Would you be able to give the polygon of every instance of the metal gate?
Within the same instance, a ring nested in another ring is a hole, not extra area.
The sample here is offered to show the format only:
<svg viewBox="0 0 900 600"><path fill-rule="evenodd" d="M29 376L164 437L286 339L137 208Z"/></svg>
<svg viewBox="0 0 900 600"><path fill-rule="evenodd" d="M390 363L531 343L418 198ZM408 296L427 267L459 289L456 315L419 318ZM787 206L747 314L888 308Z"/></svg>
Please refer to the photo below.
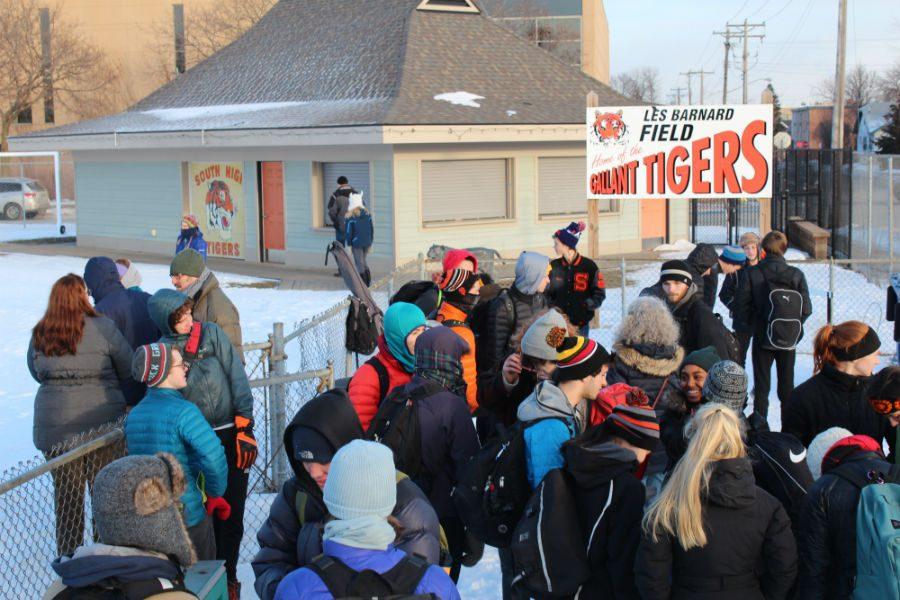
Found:
<svg viewBox="0 0 900 600"><path fill-rule="evenodd" d="M799 219L812 222L830 232L829 253L836 258L850 258L852 242L852 175L853 161L851 152L838 149L789 149L775 151L775 169L773 185L772 227L785 232L791 220Z"/></svg>
<svg viewBox="0 0 900 600"><path fill-rule="evenodd" d="M691 199L691 228L692 242L696 243L700 242L723 245L732 245L737 243L741 235L748 231L758 232L760 228L759 217L759 202L755 199Z"/></svg>

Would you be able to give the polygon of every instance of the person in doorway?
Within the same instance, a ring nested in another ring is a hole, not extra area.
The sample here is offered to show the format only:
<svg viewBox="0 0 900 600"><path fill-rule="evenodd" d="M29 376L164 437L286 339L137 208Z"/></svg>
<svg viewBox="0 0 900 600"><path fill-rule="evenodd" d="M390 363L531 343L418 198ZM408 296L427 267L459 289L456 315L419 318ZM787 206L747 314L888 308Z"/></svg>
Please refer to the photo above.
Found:
<svg viewBox="0 0 900 600"><path fill-rule="evenodd" d="M425 330L426 319L424 313L416 305L403 302L396 302L390 306L384 314L383 323L384 331L378 340L378 352L358 369L351 379L348 388L348 395L358 416L363 430L367 430L381 403L390 391L409 382L415 370L415 342Z"/></svg>
<svg viewBox="0 0 900 600"><path fill-rule="evenodd" d="M185 294L164 288L153 295L148 304L151 316L163 334L160 342L176 347L189 364L187 386L182 392L186 399L195 404L215 431L223 447L228 464L228 481L224 499L232 509L229 519L214 521L217 557L225 561L230 598L240 596L240 584L237 578L237 560L244 529L244 512L250 468L257 457L257 445L253 432L253 399L246 373L225 331L213 322L195 323L192 315L193 303Z"/></svg>
<svg viewBox="0 0 900 600"><path fill-rule="evenodd" d="M350 195L356 193L356 190L350 186L349 181L346 176L340 176L337 180L338 187L330 196L327 206L327 210L328 216L335 230L335 240L344 245L346 232L346 216L349 206L349 201Z"/></svg>
<svg viewBox="0 0 900 600"><path fill-rule="evenodd" d="M81 434L116 422L125 415L127 405L122 384L134 383L131 377L131 347L111 320L98 314L91 306L84 280L75 274L67 274L53 284L45 314L33 329L26 357L29 373L39 385L34 401L33 441L35 446L49 460L71 450ZM50 471L53 478L57 550L60 555L70 554L84 539L84 489L92 486L98 470L121 454L121 445L115 444Z"/></svg>
<svg viewBox="0 0 900 600"><path fill-rule="evenodd" d="M477 408L477 351L475 338L471 324L471 320L475 306L479 300L482 281L477 272L477 259L467 251L452 250L445 255L443 262L443 271L435 278L442 295L442 301L437 311L436 320L453 331L467 344L467 350L462 358L463 375L466 386L464 393L470 411L474 412Z"/></svg>
<svg viewBox="0 0 900 600"><path fill-rule="evenodd" d="M197 217L192 214L188 214L183 217L181 224L181 228L176 245L176 255L189 248L193 249L202 255L204 262L207 257L207 244L199 227L199 223Z"/></svg>
<svg viewBox="0 0 900 600"><path fill-rule="evenodd" d="M806 280L802 271L787 264L784 258L787 247L787 238L780 231L771 231L762 239L762 247L766 256L757 266L748 270L745 285L739 286L736 291L734 304L735 319L746 325L752 325L753 336L752 355L754 379L754 412L767 419L771 384L771 369L774 361L776 367L777 383L777 396L783 408L794 388L794 368L796 357L796 345L803 336L803 325L813 311ZM778 301L778 305L773 304L772 293L775 289L785 291L774 296Z"/></svg>
<svg viewBox="0 0 900 600"><path fill-rule="evenodd" d="M740 237L739 244L746 258L741 268L726 275L719 296L720 301L728 308L731 317L734 334L740 348L740 361L736 361L746 368L746 359L753 333L752 323L746 323L735 314L735 297L738 287L748 285L747 280L748 269L758 264L760 260L759 236L749 231Z"/></svg>
<svg viewBox="0 0 900 600"><path fill-rule="evenodd" d="M558 230L553 234L554 250L558 258L551 261L550 279L547 294L550 305L559 308L578 329L581 337L589 337L590 323L606 298L605 281L595 262L579 254L576 249L582 233L586 227L584 222L572 222L565 228Z"/></svg>
<svg viewBox="0 0 900 600"><path fill-rule="evenodd" d="M668 482L644 516L643 533L635 565L636 584L643 600L678 598L719 598L733 600L786 599L794 583L797 570L797 551L788 516L780 502L755 484L751 463L747 458L738 413L721 404L711 403L699 409L687 426L686 435L690 439L684 459L678 462Z"/></svg>
<svg viewBox="0 0 900 600"><path fill-rule="evenodd" d="M355 597L387 597L383 588L392 589L386 584L395 582L396 567L400 564L415 570L416 575L404 588L392 590L405 596L437 597L446 600L459 600L460 596L453 582L438 566L430 565L422 558L407 555L393 545L397 532L389 519L397 504L396 472L391 450L375 442L355 440L338 450L332 459L322 493L323 502L334 519L325 524L323 553L310 564L288 574L277 587L274 600L292 600ZM373 571L382 577L354 577L362 571ZM363 582L376 583L379 579L382 587L367 588ZM351 581L356 587L350 588Z"/></svg>
<svg viewBox="0 0 900 600"><path fill-rule="evenodd" d="M592 340L578 336L565 338L558 347L557 367L550 380L538 383L533 393L520 404L517 413L518 421L525 424L526 465L528 481L534 490L549 471L564 466L563 444L583 432L586 427L588 406L606 385L606 376L612 359L604 347Z"/></svg>
<svg viewBox="0 0 900 600"><path fill-rule="evenodd" d="M364 282L367 286L371 284L371 273L367 264L366 259L374 240L374 229L371 215L364 205L361 194L355 193L350 195L346 217L346 226L345 243L351 250L357 271Z"/></svg>
<svg viewBox="0 0 900 600"><path fill-rule="evenodd" d="M243 362L242 337L239 314L235 306L222 289L215 275L207 267L201 253L189 248L175 256L170 265L170 276L174 288L188 297L193 301L193 319L200 322L215 323L226 333L241 361Z"/></svg>
<svg viewBox="0 0 900 600"><path fill-rule="evenodd" d="M622 404L614 407L612 413L600 426L591 429L564 445L566 469L572 476L574 483L574 497L588 555L591 576L581 589L580 598L613 598L621 600L639 600L639 595L635 583L634 562L641 535L640 531L645 499L644 488L634 473L659 444L659 427L654 409L646 404Z"/></svg>
<svg viewBox="0 0 900 600"><path fill-rule="evenodd" d="M226 519L230 513L230 507L222 497L226 491L228 468L223 448L215 433L198 408L182 396L180 391L187 386L187 366L179 350L166 344L154 343L137 347L132 362L132 373L135 379L148 385L148 393L129 414L124 426L127 449L130 455L154 455L162 451L175 457L186 475L185 492L179 499L184 508L184 521L199 560L215 560L216 548L211 515ZM202 474L203 488L198 487L198 479Z"/></svg>
<svg viewBox="0 0 900 600"><path fill-rule="evenodd" d="M322 551L322 530L333 517L322 497L336 453L354 440L362 439L364 435L347 396L339 390L328 390L304 404L285 430L284 441L293 476L284 483L280 493L273 502L267 519L256 535L261 548L252 562L255 578L255 589L261 600L272 600L279 584L288 573L310 564ZM401 472L395 475L397 500L390 517L400 526L401 532L393 542L394 547L408 554L418 554L432 564L439 564L443 551L438 518L421 489Z"/></svg>
<svg viewBox="0 0 900 600"><path fill-rule="evenodd" d="M43 600L63 600L73 598L145 598L149 600L187 600L197 598L185 588L184 571L197 562L197 556L183 519L179 499L183 496L188 485L182 468L175 456L161 453L154 456L127 456L111 462L98 472L91 495L91 503L97 543L80 546L74 553L63 555L52 563L52 569L59 576L43 596Z"/></svg>
<svg viewBox="0 0 900 600"><path fill-rule="evenodd" d="M692 269L682 260L671 260L663 263L661 270L659 283L665 295L667 305L680 329L680 345L687 354L708 346L713 346L720 357L732 358L738 351L731 334L700 296L693 279Z"/></svg>
<svg viewBox="0 0 900 600"><path fill-rule="evenodd" d="M814 376L795 388L786 404L782 405L782 430L796 436L804 445L808 445L816 435L832 427L842 427L854 434L867 435L880 443L886 440L892 449L892 455L897 449L890 422L886 417L873 411L866 398L871 375L879 362L880 341L874 329L859 321L848 321L834 326L827 325L820 329L814 341Z"/></svg>

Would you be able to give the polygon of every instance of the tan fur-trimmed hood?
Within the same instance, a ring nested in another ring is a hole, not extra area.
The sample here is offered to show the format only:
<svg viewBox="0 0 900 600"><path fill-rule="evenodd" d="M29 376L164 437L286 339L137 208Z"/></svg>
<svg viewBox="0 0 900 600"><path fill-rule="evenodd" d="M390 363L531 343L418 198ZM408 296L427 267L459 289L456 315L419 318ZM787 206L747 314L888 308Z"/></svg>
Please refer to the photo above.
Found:
<svg viewBox="0 0 900 600"><path fill-rule="evenodd" d="M676 372L684 358L684 351L680 346L676 346L675 355L670 357L653 357L642 354L633 348L627 346L620 342L616 342L613 347L614 354L621 362L645 374L658 377L665 377Z"/></svg>

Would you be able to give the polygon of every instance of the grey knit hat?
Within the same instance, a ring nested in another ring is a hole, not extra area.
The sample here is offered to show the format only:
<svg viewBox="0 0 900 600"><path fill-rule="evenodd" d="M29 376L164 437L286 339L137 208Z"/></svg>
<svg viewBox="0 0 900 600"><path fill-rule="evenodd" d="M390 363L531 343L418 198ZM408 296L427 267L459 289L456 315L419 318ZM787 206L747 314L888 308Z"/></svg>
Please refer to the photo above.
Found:
<svg viewBox="0 0 900 600"><path fill-rule="evenodd" d="M567 335L566 322L564 316L555 309L551 309L535 321L526 331L521 341L522 353L528 356L549 361L556 361L558 357L557 349Z"/></svg>
<svg viewBox="0 0 900 600"><path fill-rule="evenodd" d="M170 266L170 275L185 275L195 277L200 277L206 267L204 259L202 254L192 248L188 248L175 255Z"/></svg>
<svg viewBox="0 0 900 600"><path fill-rule="evenodd" d="M738 414L742 414L746 405L748 390L748 377L746 371L738 364L729 360L725 360L715 363L709 370L702 391L703 401L719 403L735 410Z"/></svg>
<svg viewBox="0 0 900 600"><path fill-rule="evenodd" d="M114 461L103 468L96 477L91 498L93 515L99 542L109 545L132 547L174 556L183 568L187 568L198 560L182 517L180 499L186 488L184 472L177 459L169 453L159 453L153 456L145 455L127 456Z"/></svg>

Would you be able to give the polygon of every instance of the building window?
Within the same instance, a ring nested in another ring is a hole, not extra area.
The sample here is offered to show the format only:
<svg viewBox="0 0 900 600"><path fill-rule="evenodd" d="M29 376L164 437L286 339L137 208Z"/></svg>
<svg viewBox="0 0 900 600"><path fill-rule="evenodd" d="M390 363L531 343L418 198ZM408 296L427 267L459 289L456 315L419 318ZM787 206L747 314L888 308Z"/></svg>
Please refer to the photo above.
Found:
<svg viewBox="0 0 900 600"><path fill-rule="evenodd" d="M184 10L183 4L173 4L173 26L174 36L175 68L177 74L183 74L186 70L185 35Z"/></svg>
<svg viewBox="0 0 900 600"><path fill-rule="evenodd" d="M422 222L426 225L460 222L512 218L511 161L506 159L422 161L421 173Z"/></svg>
<svg viewBox="0 0 900 600"><path fill-rule="evenodd" d="M54 95L52 71L51 26L50 14L48 8L42 8L40 11L40 27L42 54L42 63L44 95L43 101L44 107L44 122L50 124L55 123Z"/></svg>
<svg viewBox="0 0 900 600"><path fill-rule="evenodd" d="M363 193L364 204L368 210L372 211L373 205L370 193L370 166L368 162L324 162L317 165L321 178L321 197L323 201L323 219L321 226L331 226L332 224L328 216L328 203L332 194L339 186L337 182L339 177L346 177L350 186L354 189Z"/></svg>
<svg viewBox="0 0 900 600"><path fill-rule="evenodd" d="M543 218L564 217L587 214L586 173L586 157L543 157L538 159L538 196L539 216ZM598 201L600 213L613 213L619 211L619 200L602 199Z"/></svg>
<svg viewBox="0 0 900 600"><path fill-rule="evenodd" d="M18 113L17 120L18 124L32 124L32 108L29 106Z"/></svg>

